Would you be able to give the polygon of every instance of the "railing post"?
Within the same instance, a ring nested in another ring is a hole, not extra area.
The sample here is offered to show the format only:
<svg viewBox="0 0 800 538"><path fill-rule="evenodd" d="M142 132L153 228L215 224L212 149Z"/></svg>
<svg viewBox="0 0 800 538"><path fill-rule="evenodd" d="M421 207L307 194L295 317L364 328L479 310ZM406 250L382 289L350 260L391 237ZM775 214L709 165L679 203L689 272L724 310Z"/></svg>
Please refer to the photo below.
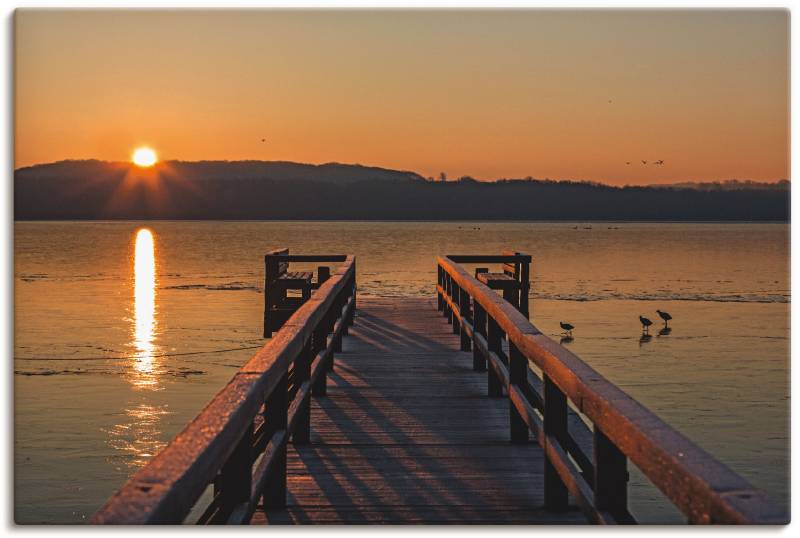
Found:
<svg viewBox="0 0 800 538"><path fill-rule="evenodd" d="M443 267L437 263L437 281L438 287L443 288L444 286L443 271ZM437 310L442 312L444 308L444 302L441 291L437 288Z"/></svg>
<svg viewBox="0 0 800 538"><path fill-rule="evenodd" d="M545 373L544 376L544 424L545 444L550 443L551 438L559 442L565 437L567 431L567 400L565 395ZM549 510L563 510L567 508L568 502L568 490L547 456L545 451L544 474L544 486L545 508Z"/></svg>
<svg viewBox="0 0 800 538"><path fill-rule="evenodd" d="M276 455L275 463L270 477L264 489L263 498L265 509L285 508L287 491L287 453L286 449L287 443L282 443L282 447ZM288 435L287 427L288 415L288 373L284 373L280 380L266 401L265 408L265 422L270 425L269 431L276 432L282 430Z"/></svg>
<svg viewBox="0 0 800 538"><path fill-rule="evenodd" d="M514 343L510 341L509 346L509 384L517 387L523 395L527 393L527 377L528 361L526 357L522 354ZM510 435L511 441L515 443L526 443L529 439L529 430L528 426L517 409L510 397L511 391L509 387L509 401Z"/></svg>
<svg viewBox="0 0 800 538"><path fill-rule="evenodd" d="M357 282L355 268L355 262L353 262L353 267L352 280L350 286L350 292L352 296L352 306L349 318L348 325L353 326L354 322L356 310L357 288Z"/></svg>
<svg viewBox="0 0 800 538"><path fill-rule="evenodd" d="M503 292L503 298L508 302L514 306L518 311L520 307L519 302L520 295L519 290L509 289L505 289Z"/></svg>
<svg viewBox="0 0 800 538"><path fill-rule="evenodd" d="M446 273L445 277L445 281L446 285L445 288L446 296L452 300L452 288L453 284L452 279L449 273ZM445 308L444 312L447 319L448 323L453 323L453 313L449 302L445 302Z"/></svg>
<svg viewBox="0 0 800 538"><path fill-rule="evenodd" d="M219 475L214 483L214 490L220 493L220 519L215 518L215 522L223 522L237 505L249 501L251 493L252 479L252 465L253 461L252 452L253 435L254 429L251 423L234 450L222 468Z"/></svg>
<svg viewBox="0 0 800 538"><path fill-rule="evenodd" d="M458 317L453 310L452 317L452 330L453 334L459 335L461 333L460 316L464 315L459 309ZM452 282L451 287L451 300L455 305L459 306L460 286L456 282Z"/></svg>
<svg viewBox="0 0 800 538"><path fill-rule="evenodd" d="M530 265L527 261L521 264L521 276L519 302L519 308L520 312L530 319L529 297L530 283Z"/></svg>
<svg viewBox="0 0 800 538"><path fill-rule="evenodd" d="M343 303L341 299L344 294L340 294L335 300L331 310L326 317L327 321L327 329L329 334L334 332L336 322L342 314ZM332 347L332 352L330 356L330 360L328 362L332 364L333 352L342 352L342 341L343 335L341 334L333 336Z"/></svg>
<svg viewBox="0 0 800 538"><path fill-rule="evenodd" d="M320 286L330 278L330 266L318 266L317 270L318 282Z"/></svg>
<svg viewBox="0 0 800 538"><path fill-rule="evenodd" d="M297 408L297 417L292 435L292 442L297 445L308 444L310 437L310 398L303 404ZM312 351L312 347L311 342L307 342L294 362L294 384L298 389L310 378L312 361L315 355ZM294 397L299 397L299 393Z"/></svg>
<svg viewBox="0 0 800 538"><path fill-rule="evenodd" d="M271 294L272 282L275 277L273 276L277 271L277 262L273 256L265 255L264 259L265 263L264 293L263 338L270 338L272 333L270 325L270 314L272 303L272 292Z"/></svg>
<svg viewBox="0 0 800 538"><path fill-rule="evenodd" d="M350 323L349 317L344 314L343 310L339 310L342 321L342 332L341 330L342 337L346 336L350 333L348 328ZM351 294L351 290L348 285L342 292L342 296L341 307L343 309L348 304Z"/></svg>
<svg viewBox="0 0 800 538"><path fill-rule="evenodd" d="M473 320L474 333L480 335L485 339L487 338L486 319L486 313L484 309L477 300L474 301ZM487 359L483 356L482 352L477 345L473 342L473 371L484 371L487 366Z"/></svg>
<svg viewBox="0 0 800 538"><path fill-rule="evenodd" d="M311 343L311 354L312 360L322 351L326 349L327 345L328 321L329 314L326 314L312 332ZM312 387L312 394L315 396L325 396L327 392L327 372L329 371L328 362L331 362L329 358L318 364L319 373L315 382Z"/></svg>
<svg viewBox="0 0 800 538"><path fill-rule="evenodd" d="M627 499L628 495L627 486L629 477L627 469L627 458L601 430L595 424L594 429L594 481L595 505L598 510L605 510L615 516L627 514Z"/></svg>
<svg viewBox="0 0 800 538"><path fill-rule="evenodd" d="M495 354L499 355L501 351L501 346L502 334L499 326L495 320L490 316L488 316L487 346L490 353L494 352ZM487 371L488 392L488 396L493 397L502 397L503 393L502 386L502 382L494 368L489 360Z"/></svg>
<svg viewBox="0 0 800 538"><path fill-rule="evenodd" d="M470 306L470 295L464 290L459 287L459 293L458 302L461 315L463 319L471 323L472 321L472 316ZM465 331L460 326L460 332L461 336L460 341L460 351L471 351L471 340L466 331Z"/></svg>

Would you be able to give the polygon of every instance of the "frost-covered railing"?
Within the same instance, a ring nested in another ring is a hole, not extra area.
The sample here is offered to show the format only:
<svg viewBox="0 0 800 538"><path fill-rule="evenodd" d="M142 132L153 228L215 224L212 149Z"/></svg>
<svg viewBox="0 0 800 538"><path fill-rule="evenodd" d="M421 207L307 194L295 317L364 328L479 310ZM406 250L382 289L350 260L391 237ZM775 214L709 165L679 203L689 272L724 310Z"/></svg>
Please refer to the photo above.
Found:
<svg viewBox="0 0 800 538"><path fill-rule="evenodd" d="M515 253L495 256L446 256L438 258L437 305L452 325L454 333L461 335L461 350L473 352L474 370L488 370L488 396L509 398L511 442L526 442L531 431L545 452L544 491L546 509L565 510L571 493L591 522L599 523L636 523L628 509L628 463L629 459L693 523L736 524L786 524L790 517L758 489L682 435L566 349L542 334L515 305L505 300L465 270L460 264L530 264L531 256ZM591 423L591 431L578 413ZM529 367L531 362L542 377Z"/></svg>
<svg viewBox="0 0 800 538"><path fill-rule="evenodd" d="M353 320L356 303L356 266L354 256L338 256L307 257L343 263L286 322L281 328L186 427L169 444L123 485L91 519L93 524L167 524L182 523L193 509L200 513L197 523L247 523L262 500L266 508L280 508L286 505L286 484L287 444L290 438L294 444L308 443L310 432L310 396L325 394L327 374L333 367L334 353L341 351L342 339ZM212 483L213 495L208 506L195 508L195 504Z"/></svg>

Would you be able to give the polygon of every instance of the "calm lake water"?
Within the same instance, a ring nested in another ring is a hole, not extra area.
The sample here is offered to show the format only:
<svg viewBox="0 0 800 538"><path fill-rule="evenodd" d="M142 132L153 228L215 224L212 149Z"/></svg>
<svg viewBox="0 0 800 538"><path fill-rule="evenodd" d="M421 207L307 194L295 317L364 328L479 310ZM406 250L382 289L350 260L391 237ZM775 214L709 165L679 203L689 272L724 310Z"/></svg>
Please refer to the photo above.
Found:
<svg viewBox="0 0 800 538"><path fill-rule="evenodd" d="M784 506L789 506L789 224L265 222L20 222L15 224L15 518L18 523L78 523L87 520L104 500L181 429L261 345L263 253L275 247L289 247L293 253L352 253L357 256L359 294L377 296L433 295L436 254L497 253L506 246L533 254L532 321L544 332L559 338L559 319L575 324L575 339L567 345L600 372ZM646 522L683 521L639 474L632 470L631 510ZM672 313L672 333L641 343L640 313L657 320L656 308Z"/></svg>

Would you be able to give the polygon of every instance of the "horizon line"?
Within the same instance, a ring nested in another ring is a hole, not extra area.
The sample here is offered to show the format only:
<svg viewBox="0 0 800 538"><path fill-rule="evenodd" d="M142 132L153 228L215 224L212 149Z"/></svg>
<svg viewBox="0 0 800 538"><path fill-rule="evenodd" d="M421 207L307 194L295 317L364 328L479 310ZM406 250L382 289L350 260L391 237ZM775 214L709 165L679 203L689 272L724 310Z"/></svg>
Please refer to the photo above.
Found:
<svg viewBox="0 0 800 538"><path fill-rule="evenodd" d="M438 183L455 183L465 180L470 180L483 183L495 183L505 181L546 181L559 183L563 182L599 185L617 188L634 187L663 187L678 186L688 184L706 184L747 183L773 185L778 185L782 183L791 183L790 178L782 178L759 180L743 178L709 179L686 179L674 181L667 183L638 183L615 184L600 180L540 177L528 176L515 178L509 177L488 179L465 175L447 179L443 181L437 178L427 177L413 170L392 168L376 165L331 161L314 163L285 160L244 159L210 159L194 160L172 159L160 159L152 168L164 163L198 164L203 163L256 163L287 164L319 167L329 165L337 165L378 169L401 173L414 174L427 182ZM15 173L25 169L67 163L93 162L136 167L131 161L119 160L110 160L95 158L68 158L47 162L36 163L13 168Z"/></svg>

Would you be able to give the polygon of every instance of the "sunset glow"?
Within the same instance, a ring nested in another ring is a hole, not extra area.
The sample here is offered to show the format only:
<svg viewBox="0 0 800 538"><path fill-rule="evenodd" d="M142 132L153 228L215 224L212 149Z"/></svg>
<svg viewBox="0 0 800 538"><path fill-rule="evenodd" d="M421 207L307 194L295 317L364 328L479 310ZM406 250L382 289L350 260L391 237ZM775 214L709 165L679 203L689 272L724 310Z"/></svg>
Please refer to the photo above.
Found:
<svg viewBox="0 0 800 538"><path fill-rule="evenodd" d="M161 152L179 160L271 160L310 163L342 162L416 171L426 177L525 178L579 179L621 185L733 179L773 181L789 177L789 10L652 10L352 11L137 11L23 10L16 13L15 167L75 158L124 161L143 135ZM147 76L132 76L128 70L113 68L123 57L128 65L147 65Z"/></svg>
<svg viewBox="0 0 800 538"><path fill-rule="evenodd" d="M154 150L150 148L146 147L142 147L135 150L132 156L132 162L138 166L143 167L149 167L154 165L157 161L157 156Z"/></svg>

